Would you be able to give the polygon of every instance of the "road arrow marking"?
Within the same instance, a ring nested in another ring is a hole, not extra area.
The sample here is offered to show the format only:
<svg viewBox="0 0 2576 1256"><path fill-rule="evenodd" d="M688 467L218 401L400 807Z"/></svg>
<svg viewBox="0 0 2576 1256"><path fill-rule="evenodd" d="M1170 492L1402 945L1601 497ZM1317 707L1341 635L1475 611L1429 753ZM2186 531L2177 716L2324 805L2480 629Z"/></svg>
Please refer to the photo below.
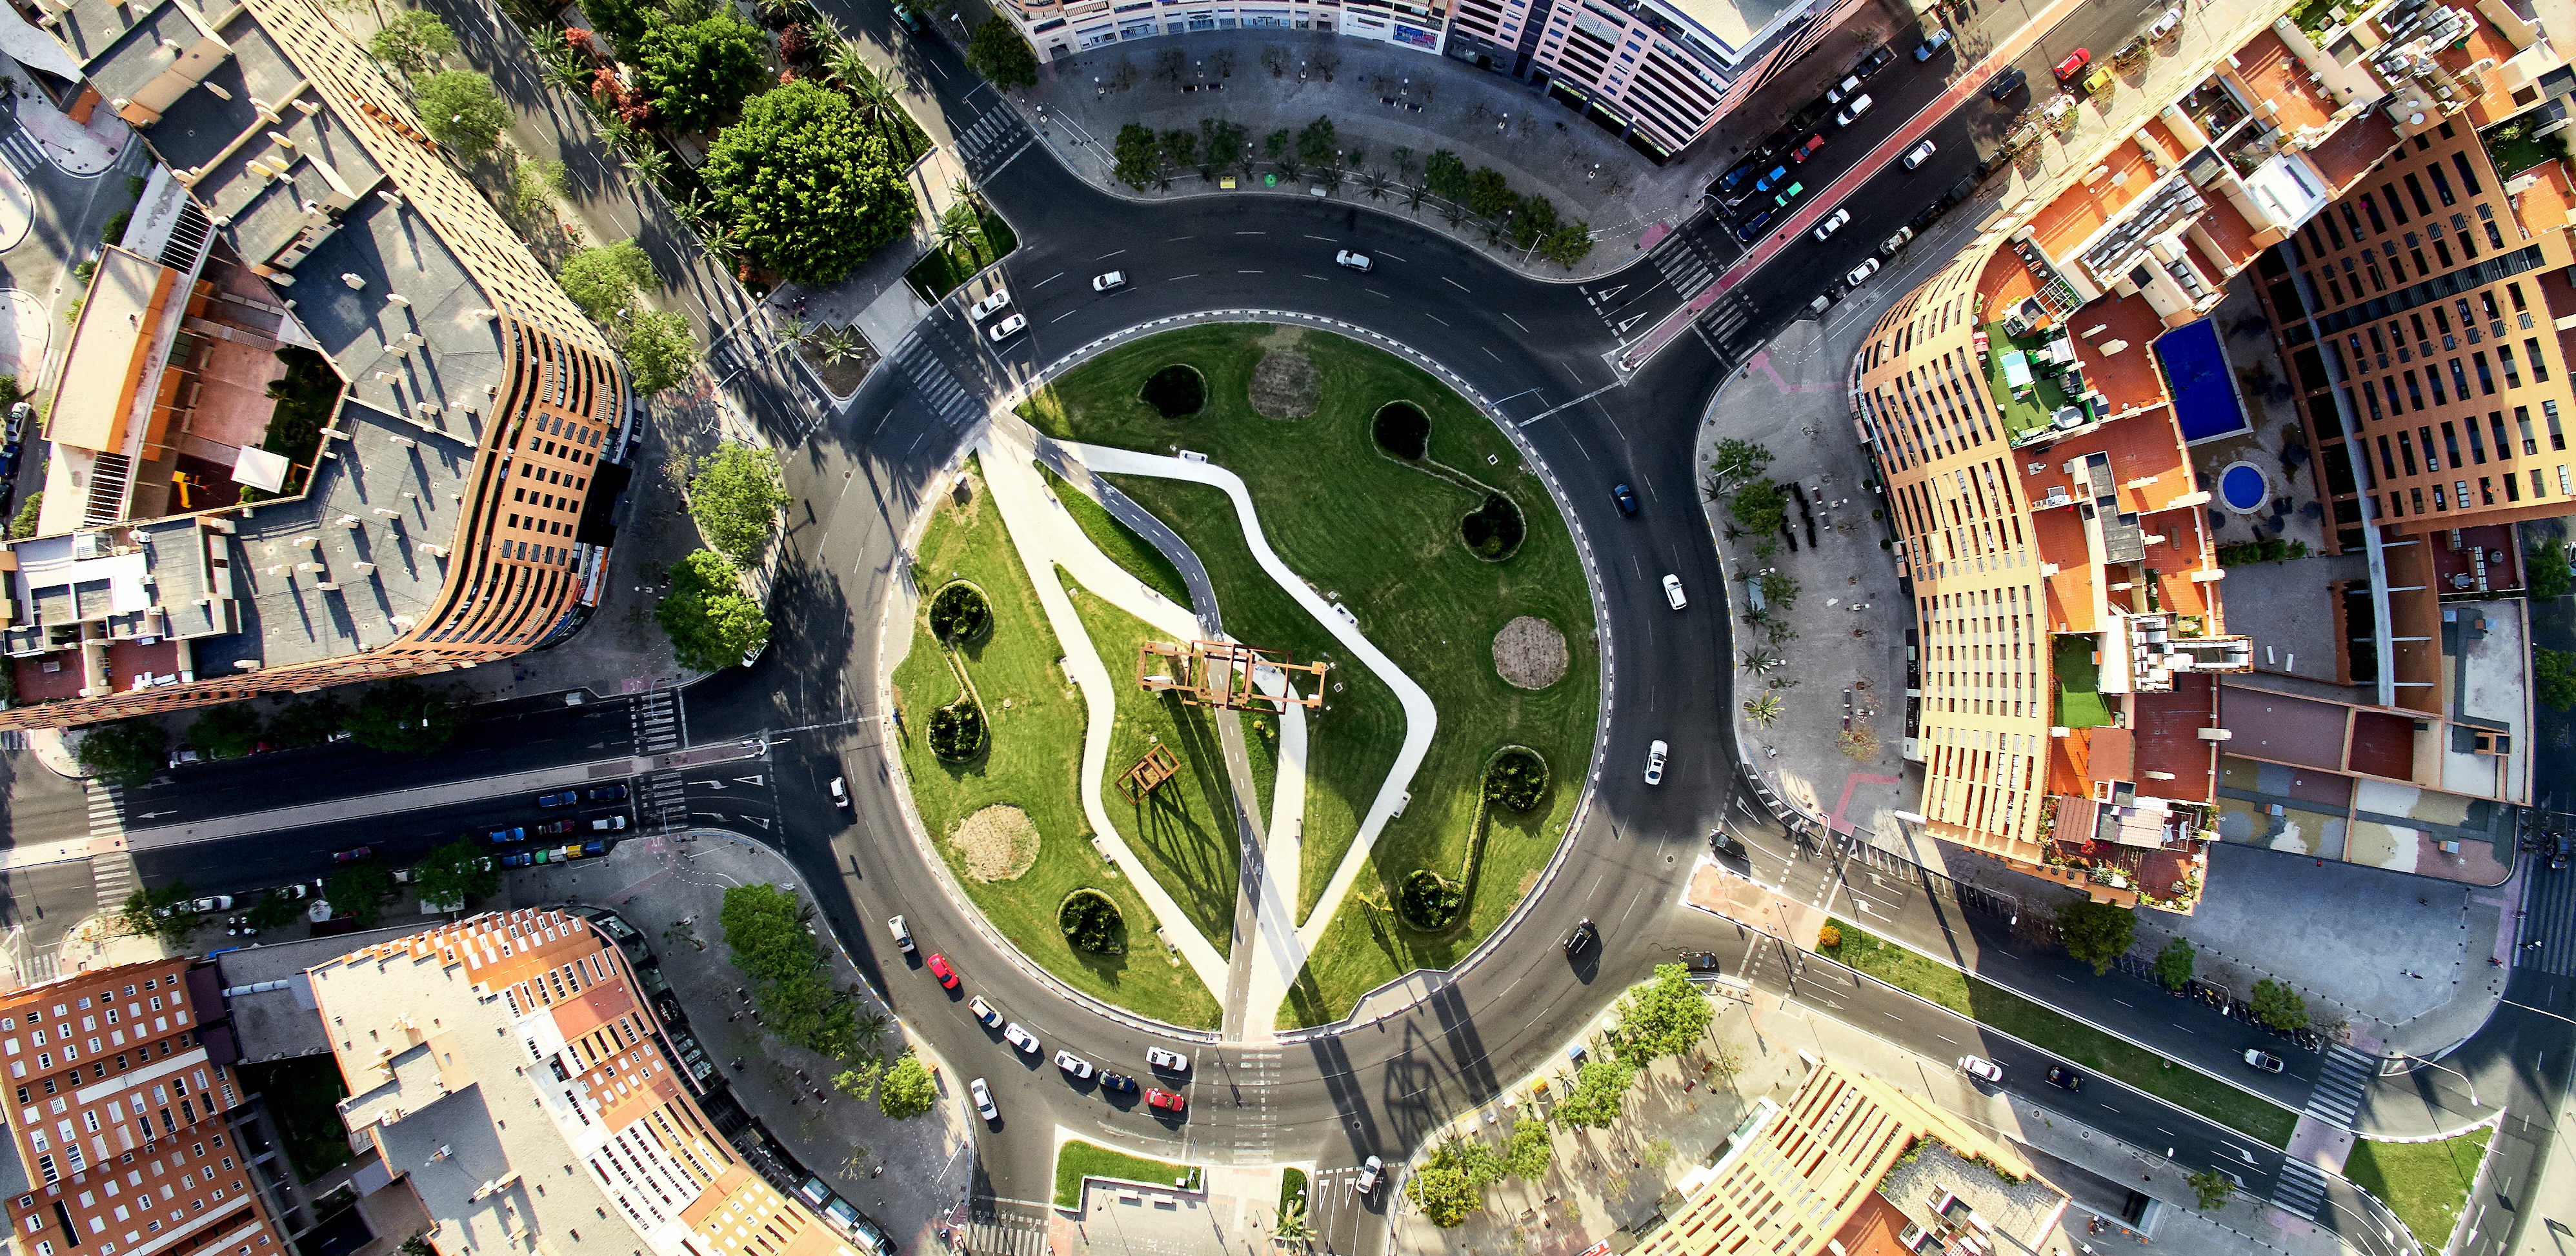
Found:
<svg viewBox="0 0 2576 1256"><path fill-rule="evenodd" d="M761 774L739 778L732 778L737 782L757 786L761 785L765 779Z"/></svg>

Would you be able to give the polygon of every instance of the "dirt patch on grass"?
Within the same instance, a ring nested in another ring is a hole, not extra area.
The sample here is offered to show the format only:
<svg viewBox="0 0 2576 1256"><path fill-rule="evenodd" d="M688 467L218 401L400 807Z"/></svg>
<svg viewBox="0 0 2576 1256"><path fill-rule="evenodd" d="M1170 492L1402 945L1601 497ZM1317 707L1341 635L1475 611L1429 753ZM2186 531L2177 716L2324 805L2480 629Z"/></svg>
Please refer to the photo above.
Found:
<svg viewBox="0 0 2576 1256"><path fill-rule="evenodd" d="M1280 349L1267 352L1256 366L1248 391L1249 403L1256 412L1276 420L1302 419L1314 413L1320 401L1321 383L1320 373L1310 360L1300 353Z"/></svg>
<svg viewBox="0 0 2576 1256"><path fill-rule="evenodd" d="M997 804L980 809L961 822L952 840L966 859L968 875L981 882L1009 881L1020 877L1034 865L1041 836L1027 814L1015 806Z"/></svg>
<svg viewBox="0 0 2576 1256"><path fill-rule="evenodd" d="M1563 677L1568 667L1568 648L1564 634L1547 621L1533 616L1522 616L1509 621L1495 637L1492 648L1496 671L1507 683L1525 690L1544 689Z"/></svg>

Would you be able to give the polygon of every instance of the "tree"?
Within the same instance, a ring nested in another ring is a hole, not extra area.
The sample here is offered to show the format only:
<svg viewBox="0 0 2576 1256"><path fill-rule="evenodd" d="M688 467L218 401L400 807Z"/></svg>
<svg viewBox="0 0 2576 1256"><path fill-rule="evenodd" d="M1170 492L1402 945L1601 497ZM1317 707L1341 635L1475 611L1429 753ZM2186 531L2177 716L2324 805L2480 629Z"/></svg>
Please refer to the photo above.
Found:
<svg viewBox="0 0 2576 1256"><path fill-rule="evenodd" d="M1557 263L1568 270L1588 256L1594 245L1592 234L1587 222L1582 219L1558 226L1539 247L1539 255Z"/></svg>
<svg viewBox="0 0 2576 1256"><path fill-rule="evenodd" d="M782 486L778 460L773 450L729 440L699 460L688 489L689 510L709 544L739 565L747 565L759 554L774 528L778 511L792 499Z"/></svg>
<svg viewBox="0 0 2576 1256"><path fill-rule="evenodd" d="M247 755L254 750L261 737L263 721L247 703L236 702L202 709L187 729L187 738L212 758L232 758Z"/></svg>
<svg viewBox="0 0 2576 1256"><path fill-rule="evenodd" d="M110 785L132 788L142 785L166 767L167 736L158 725L141 716L85 728L72 753L84 773Z"/></svg>
<svg viewBox="0 0 2576 1256"><path fill-rule="evenodd" d="M928 1070L908 1048L886 1072L877 1089L877 1102L882 1114L892 1119L901 1120L929 1111L936 1103L937 1085Z"/></svg>
<svg viewBox="0 0 2576 1256"><path fill-rule="evenodd" d="M1521 198L1511 224L1512 236L1516 246L1525 249L1533 249L1540 243L1553 236L1559 225L1557 210L1546 196L1527 196Z"/></svg>
<svg viewBox="0 0 2576 1256"><path fill-rule="evenodd" d="M2526 591L2529 598L2535 600L2552 600L2569 592L2572 579L2566 545L2557 541L2546 541L2529 551L2526 566Z"/></svg>
<svg viewBox="0 0 2576 1256"><path fill-rule="evenodd" d="M169 948L181 945L203 919L191 908L192 892L183 880L176 880L156 889L137 889L127 896L116 915L116 927L121 934L138 937L153 937Z"/></svg>
<svg viewBox="0 0 2576 1256"><path fill-rule="evenodd" d="M713 15L690 23L664 22L651 27L639 42L634 54L640 85L663 117L679 131L708 131L730 116L763 80L766 40L759 29L735 17L729 7Z"/></svg>
<svg viewBox="0 0 2576 1256"><path fill-rule="evenodd" d="M847 1097L858 1102L869 1102L885 1074L886 1064L882 1056L872 1055L833 1077L830 1084Z"/></svg>
<svg viewBox="0 0 2576 1256"><path fill-rule="evenodd" d="M1439 1228L1454 1228L1484 1206L1484 1188L1501 1175L1503 1162L1485 1145L1474 1140L1453 1137L1430 1154L1406 1185L1409 1198Z"/></svg>
<svg viewBox="0 0 2576 1256"><path fill-rule="evenodd" d="M396 892L397 884L390 870L372 858L343 865L326 882L322 893L336 916L354 916L362 929L372 927L381 916L384 901Z"/></svg>
<svg viewBox="0 0 2576 1256"><path fill-rule="evenodd" d="M906 231L913 212L913 199L889 158L887 144L858 121L846 96L801 79L752 99L743 109L741 120L722 131L698 172L712 194L716 211L732 227L742 244L790 281L822 284L840 280L882 242Z"/></svg>
<svg viewBox="0 0 2576 1256"><path fill-rule="evenodd" d="M556 201L568 193L566 164L559 160L540 160L522 156L512 163L506 200L508 216L523 232L552 222Z"/></svg>
<svg viewBox="0 0 2576 1256"><path fill-rule="evenodd" d="M455 710L445 697L431 692L413 680L405 678L384 682L367 693L346 723L355 741L369 748L397 753L428 754L443 748L454 735L457 722Z"/></svg>
<svg viewBox="0 0 2576 1256"><path fill-rule="evenodd" d="M1515 198L1504 176L1489 167L1478 167L1469 177L1466 201L1469 208L1479 218L1490 220L1499 218L1506 212L1514 208Z"/></svg>
<svg viewBox="0 0 2576 1256"><path fill-rule="evenodd" d="M1736 438L1727 438L1719 442L1712 457L1708 476L1704 483L1704 492L1712 502L1736 485L1760 475L1774 459L1774 454L1761 444Z"/></svg>
<svg viewBox="0 0 2576 1256"><path fill-rule="evenodd" d="M417 75L435 68L444 56L456 52L458 40L444 22L433 14L421 10L401 9L395 11L370 41L369 48L373 55L408 75Z"/></svg>
<svg viewBox="0 0 2576 1256"><path fill-rule="evenodd" d="M320 744L343 728L346 710L336 699L328 697L308 697L289 702L268 722L270 738L287 747L302 747Z"/></svg>
<svg viewBox="0 0 2576 1256"><path fill-rule="evenodd" d="M300 913L298 902L281 891L271 890L249 909L246 922L254 929L272 929L284 927L292 923Z"/></svg>
<svg viewBox="0 0 2576 1256"><path fill-rule="evenodd" d="M737 663L745 654L766 643L770 627L757 603L741 592L734 568L721 553L702 549L686 556L670 570L670 592L656 605L655 616L673 642L680 663L694 670L712 672Z"/></svg>
<svg viewBox="0 0 2576 1256"><path fill-rule="evenodd" d="M1586 1061L1579 1070L1574 1088L1552 1113L1556 1122L1572 1128L1605 1128L1618 1120L1625 1096L1638 1071L1633 1064L1596 1055Z"/></svg>
<svg viewBox="0 0 2576 1256"><path fill-rule="evenodd" d="M459 158L468 163L478 162L498 151L500 133L513 121L511 111L503 104L488 77L475 71L457 70L429 74L415 81L416 105L424 127L433 138L455 151Z"/></svg>
<svg viewBox="0 0 2576 1256"><path fill-rule="evenodd" d="M451 910L461 910L469 900L490 895L499 889L500 876L471 841L461 840L434 849L416 869L416 886L424 904L445 904Z"/></svg>
<svg viewBox="0 0 2576 1256"><path fill-rule="evenodd" d="M973 205L962 200L953 203L937 218L935 233L939 247L953 253L962 246L966 248L969 258L973 256L975 243L982 235L982 223Z"/></svg>
<svg viewBox="0 0 2576 1256"><path fill-rule="evenodd" d="M2180 937L2174 937L2160 950L2154 963L2154 972L2160 983L2170 990L2181 990L2192 975L2195 967L2195 949L2189 941Z"/></svg>
<svg viewBox="0 0 2576 1256"><path fill-rule="evenodd" d="M2195 1193L2197 1210L2205 1211L2224 1206L2232 1197L2236 1187L2234 1180L2214 1170L2207 1170L2190 1176L2185 1180Z"/></svg>
<svg viewBox="0 0 2576 1256"><path fill-rule="evenodd" d="M1114 140L1113 151L1115 162L1114 175L1120 181L1141 191L1158 172L1161 144L1154 131L1140 124L1129 123L1122 126Z"/></svg>
<svg viewBox="0 0 2576 1256"><path fill-rule="evenodd" d="M1709 1000L1690 981L1685 966L1668 962L1655 967L1653 980L1632 988L1621 1000L1621 1032L1626 1041L1619 1051L1620 1059L1642 1065L1661 1057L1677 1055L1689 1050L1706 1031L1714 1016Z"/></svg>
<svg viewBox="0 0 2576 1256"><path fill-rule="evenodd" d="M2309 1020L2303 998L2287 985L2267 978L2256 981L2251 993L2250 1006L2255 1019L2275 1029L2288 1030L2305 1026Z"/></svg>
<svg viewBox="0 0 2576 1256"><path fill-rule="evenodd" d="M2535 680L2538 700L2556 710L2564 712L2576 706L2576 654L2535 646L2532 656L2532 672Z"/></svg>
<svg viewBox="0 0 2576 1256"><path fill-rule="evenodd" d="M1195 165L1198 159L1199 133L1189 130L1177 129L1163 133L1159 139L1165 164L1177 167L1187 167Z"/></svg>
<svg viewBox="0 0 2576 1256"><path fill-rule="evenodd" d="M1453 202L1463 202L1467 196L1470 182L1468 172L1462 161L1451 150L1441 149L1430 154L1424 161L1423 167L1426 184L1432 194Z"/></svg>
<svg viewBox="0 0 2576 1256"><path fill-rule="evenodd" d="M1787 501L1781 490L1768 477L1752 480L1736 491L1730 507L1730 515L1736 527L1746 534L1760 536L1775 532L1785 522Z"/></svg>
<svg viewBox="0 0 2576 1256"><path fill-rule="evenodd" d="M1552 1135L1545 1121L1524 1115L1516 1120L1508 1137L1501 1159L1504 1170L1514 1177L1534 1181L1544 1173L1553 1156Z"/></svg>
<svg viewBox="0 0 2576 1256"><path fill-rule="evenodd" d="M650 17L658 15L653 0L586 0L582 7L583 12L590 20L595 31L608 37L623 55L631 56L638 41L646 34Z"/></svg>
<svg viewBox="0 0 2576 1256"><path fill-rule="evenodd" d="M851 1029L854 1002L850 992L833 987L822 946L808 924L815 912L794 893L762 882L727 889L719 915L733 963L754 981L754 998L769 1030L790 1043L836 1057L850 1055L857 1049Z"/></svg>
<svg viewBox="0 0 2576 1256"><path fill-rule="evenodd" d="M2071 957L2092 965L2097 975L2106 974L2113 961L2129 949L2134 937L2135 916L2131 910L2110 904L2087 901L2070 905L2058 912L2058 925L2062 944Z"/></svg>
<svg viewBox="0 0 2576 1256"><path fill-rule="evenodd" d="M638 396L647 396L669 389L686 378L699 361L699 350L686 316L675 311L641 310L632 315L619 339L619 349L629 369L631 387Z"/></svg>
<svg viewBox="0 0 2576 1256"><path fill-rule="evenodd" d="M1000 88L1033 85L1036 81L1038 64L1034 49L1007 20L994 16L974 29L966 56L968 65Z"/></svg>
<svg viewBox="0 0 2576 1256"><path fill-rule="evenodd" d="M632 305L641 286L657 279L650 257L633 240L620 240L611 244L582 247L566 257L557 277L565 292L594 320L606 322Z"/></svg>
<svg viewBox="0 0 2576 1256"><path fill-rule="evenodd" d="M1301 159L1309 165L1322 166L1336 162L1338 158L1336 129L1328 116L1320 116L1298 132L1296 139L1297 152Z"/></svg>

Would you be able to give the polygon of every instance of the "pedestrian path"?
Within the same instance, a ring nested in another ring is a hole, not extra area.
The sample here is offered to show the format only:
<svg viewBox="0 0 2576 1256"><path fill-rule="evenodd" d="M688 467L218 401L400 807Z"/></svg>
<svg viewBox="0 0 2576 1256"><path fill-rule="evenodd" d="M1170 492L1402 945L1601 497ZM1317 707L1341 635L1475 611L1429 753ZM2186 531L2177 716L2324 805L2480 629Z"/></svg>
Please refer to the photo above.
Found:
<svg viewBox="0 0 2576 1256"><path fill-rule="evenodd" d="M2316 1087L2303 1114L2340 1129L2354 1129L2356 1117L2375 1070L2374 1059L2339 1044L2332 1044L2327 1051Z"/></svg>

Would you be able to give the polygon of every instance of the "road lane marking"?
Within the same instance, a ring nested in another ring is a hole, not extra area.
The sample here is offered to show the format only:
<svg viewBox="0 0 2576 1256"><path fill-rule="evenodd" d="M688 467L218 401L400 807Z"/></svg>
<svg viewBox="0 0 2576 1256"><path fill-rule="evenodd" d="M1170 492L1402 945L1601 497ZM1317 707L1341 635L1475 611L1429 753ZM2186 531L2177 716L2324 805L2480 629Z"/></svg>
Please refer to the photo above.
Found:
<svg viewBox="0 0 2576 1256"><path fill-rule="evenodd" d="M1451 326L1441 319L1424 311L1424 317L1430 318L1433 321L1439 323L1444 327Z"/></svg>
<svg viewBox="0 0 2576 1256"><path fill-rule="evenodd" d="M1390 299L1387 294L1364 288L1363 290L1382 299Z"/></svg>
<svg viewBox="0 0 2576 1256"><path fill-rule="evenodd" d="M1094 260L1103 260L1123 254L1128 250L1122 249L1098 256Z"/></svg>
<svg viewBox="0 0 2576 1256"><path fill-rule="evenodd" d="M1032 286L1032 291L1036 288L1042 287L1058 278L1063 277L1063 271L1058 273L1038 282L1038 283Z"/></svg>
<svg viewBox="0 0 2576 1256"><path fill-rule="evenodd" d="M1512 316L1506 311L1503 315L1525 334L1530 334L1529 330L1526 326L1519 323L1517 319Z"/></svg>
<svg viewBox="0 0 2576 1256"><path fill-rule="evenodd" d="M1188 274L1170 276L1166 278L1165 282L1177 281L1177 280L1195 277L1197 273L1193 272Z"/></svg>
<svg viewBox="0 0 2576 1256"><path fill-rule="evenodd" d="M1307 234L1303 238L1325 242L1336 242L1335 238L1319 236Z"/></svg>
<svg viewBox="0 0 2576 1256"><path fill-rule="evenodd" d="M1240 269L1235 273L1242 274L1259 274L1264 272L1260 270L1254 270Z"/></svg>
<svg viewBox="0 0 2576 1256"><path fill-rule="evenodd" d="M1473 291L1462 284L1457 283L1454 279L1444 275L1442 277L1444 281L1449 283L1463 292L1470 292Z"/></svg>

